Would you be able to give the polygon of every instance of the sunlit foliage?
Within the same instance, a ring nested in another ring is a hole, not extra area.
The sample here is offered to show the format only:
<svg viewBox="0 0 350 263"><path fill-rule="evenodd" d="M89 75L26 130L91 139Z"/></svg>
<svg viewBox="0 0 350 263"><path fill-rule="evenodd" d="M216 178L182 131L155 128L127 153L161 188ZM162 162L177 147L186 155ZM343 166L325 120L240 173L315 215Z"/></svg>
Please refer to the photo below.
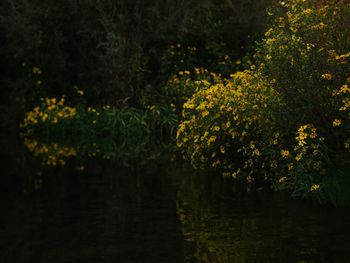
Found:
<svg viewBox="0 0 350 263"><path fill-rule="evenodd" d="M278 16L271 28L266 31L265 38L258 47L255 57L256 63L251 65L251 71L237 72L229 79L224 78L220 81L211 82L205 87L195 87L193 80L178 82L184 90L190 90L187 86L192 84L192 94L183 106L182 121L177 134L178 146L195 167L204 168L210 166L220 170L224 175L236 178L243 178L249 182L262 179L270 181L276 189L290 189L293 194L301 196L315 196L322 198L322 189L325 176L330 176L330 167L336 165L341 169L349 164L349 63L350 39L348 24L350 23L350 5L342 2L329 4L298 0L284 3L285 15Z"/></svg>

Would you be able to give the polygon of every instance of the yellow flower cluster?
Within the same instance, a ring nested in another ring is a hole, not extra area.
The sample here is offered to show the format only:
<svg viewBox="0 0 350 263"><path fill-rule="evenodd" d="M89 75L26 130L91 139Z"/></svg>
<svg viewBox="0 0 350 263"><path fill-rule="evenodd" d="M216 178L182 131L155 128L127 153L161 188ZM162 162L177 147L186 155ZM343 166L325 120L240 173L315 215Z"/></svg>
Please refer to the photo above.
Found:
<svg viewBox="0 0 350 263"><path fill-rule="evenodd" d="M192 46L186 46L179 43L171 45L170 45L162 57L161 60L167 64L169 64L167 63L174 64L172 66L179 69L182 68L186 67L192 56L197 52L197 48Z"/></svg>
<svg viewBox="0 0 350 263"><path fill-rule="evenodd" d="M329 73L324 73L326 74L322 74L321 77L322 79L327 80L331 80L332 79L332 75Z"/></svg>
<svg viewBox="0 0 350 263"><path fill-rule="evenodd" d="M268 127L272 124L272 120L268 116L263 114L264 110L272 103L278 104L279 100L276 93L263 81L261 77L249 71L234 73L229 80L221 81L221 83L214 83L206 89L200 89L184 104L182 113L183 121L180 125L177 134L177 145L182 151L185 158L189 158L194 166L203 168L208 165L223 170L225 174L230 171L233 177L237 177L243 169L250 171L255 164L261 161L261 151L258 141L259 133L264 127Z"/></svg>
<svg viewBox="0 0 350 263"><path fill-rule="evenodd" d="M184 158L190 160L193 166L197 168L205 168L209 166L222 171L222 175L237 178L245 178L248 183L254 181L256 177L265 171L276 176L277 182L281 187L288 187L297 180L304 182L308 181L312 173L324 174L320 151L324 138L318 136L316 128L311 124L302 125L298 128L294 150L287 150L294 144L290 140L286 143L285 138L281 138L281 134L274 129L276 120L271 109L275 107L280 110L284 105L279 95L260 74L249 71L234 73L230 79L216 83L211 83L207 88L198 90L183 104L182 121L177 132L177 145L183 153ZM304 177L300 176L300 171L311 174Z"/></svg>
<svg viewBox="0 0 350 263"><path fill-rule="evenodd" d="M21 128L27 129L28 132L32 127L45 123L50 124L57 124L60 120L71 119L75 117L77 113L76 108L67 106L65 106L65 99L63 96L59 101L55 98L41 98L42 103L40 107L36 107L31 111L26 113L23 123L21 124Z"/></svg>
<svg viewBox="0 0 350 263"><path fill-rule="evenodd" d="M318 184L314 184L310 187L310 191L318 191L320 189L320 185Z"/></svg>
<svg viewBox="0 0 350 263"><path fill-rule="evenodd" d="M286 176L288 180L281 180L292 185L293 190L309 192L315 181L319 180L317 176L325 173L328 163L335 160L337 163L348 162L349 158L344 148L350 151L350 81L349 76L350 68L349 31L346 25L350 23L350 5L345 1L337 1L330 3L326 1L316 1L294 0L285 2L286 15L276 18L275 23L265 34L265 38L256 55L259 65L258 70L272 82L270 82L280 94L285 103L285 107L281 108L281 116L285 113L284 120L280 122L280 126L283 130L281 140L271 141L271 149L270 159L276 158L278 170L283 170L279 178ZM273 153L273 145L278 145L283 149L279 153L281 161ZM290 138L296 126L297 128L295 146ZM318 184L311 189L316 192ZM301 126L305 121L310 123Z"/></svg>
<svg viewBox="0 0 350 263"><path fill-rule="evenodd" d="M42 72L40 68L38 67L34 67L32 68L33 80L34 84L36 87L40 87L41 86L43 82L40 77L41 77ZM24 67L27 65L24 63L22 63L22 66Z"/></svg>
<svg viewBox="0 0 350 263"><path fill-rule="evenodd" d="M190 160L195 167L203 168L207 166L221 170L225 176L244 177L250 183L260 174L272 180L275 185L287 188L300 195L311 192L315 192L321 189L319 175L325 174L330 154L338 153L342 143L334 143L343 140L346 149L350 150L350 92L349 63L350 59L348 30L345 24L349 24L350 5L342 3L329 5L315 1L296 0L285 2L286 15L276 19L276 24L265 33L265 37L255 57L259 66L251 65L251 71L237 72L227 79L218 74L212 78L208 77L211 73L197 69L192 73L184 71L172 78L168 83L175 94L185 94L181 98L183 102L182 120L177 133L177 144L186 159ZM223 57L220 64L225 64L231 57ZM348 155L343 155L343 159L348 162Z"/></svg>
<svg viewBox="0 0 350 263"><path fill-rule="evenodd" d="M197 91L209 88L213 84L225 83L227 80L222 77L220 73L210 72L206 69L202 67L195 68L191 71L185 70L173 75L168 81L165 87L165 91L167 95L170 99L170 104L177 105L181 107L184 103L186 101Z"/></svg>
<svg viewBox="0 0 350 263"><path fill-rule="evenodd" d="M84 94L84 90L79 88L78 86L75 86L73 87L76 92L79 96L83 96Z"/></svg>
<svg viewBox="0 0 350 263"><path fill-rule="evenodd" d="M291 153L287 150L281 150L281 156L284 158L288 158L290 154Z"/></svg>
<svg viewBox="0 0 350 263"><path fill-rule="evenodd" d="M311 124L307 124L299 127L296 138L297 144L294 149L295 155L295 161L300 163L303 158L308 159L302 165L306 168L308 165L307 171L311 172L314 171L323 173L325 172L320 170L322 170L322 163L320 159L320 149L321 145L324 140L324 137L318 137L317 131L315 127Z"/></svg>
<svg viewBox="0 0 350 263"><path fill-rule="evenodd" d="M343 122L339 119L335 119L333 122L333 126L336 127L340 126L342 123Z"/></svg>
<svg viewBox="0 0 350 263"><path fill-rule="evenodd" d="M232 60L230 56L226 54L222 56L220 61L217 63L223 65L229 64L232 64ZM241 63L241 61L237 60L236 63L238 65L242 64Z"/></svg>
<svg viewBox="0 0 350 263"><path fill-rule="evenodd" d="M32 72L34 75L41 75L42 72L40 68L36 67L33 67Z"/></svg>
<svg viewBox="0 0 350 263"><path fill-rule="evenodd" d="M177 52L182 52L180 51L186 50L192 53L196 52L197 48L195 47L189 46L185 47L179 43L177 44L170 45L167 51L172 55L174 56Z"/></svg>
<svg viewBox="0 0 350 263"><path fill-rule="evenodd" d="M339 102L338 107L339 116L333 120L333 127L338 127L339 130L338 133L346 133L347 135L347 139L346 137L344 144L344 148L349 151L350 151L350 128L349 130L350 124L350 86L349 88L350 82L350 77L348 77L345 84L344 84L338 89L333 93L333 95L337 100Z"/></svg>

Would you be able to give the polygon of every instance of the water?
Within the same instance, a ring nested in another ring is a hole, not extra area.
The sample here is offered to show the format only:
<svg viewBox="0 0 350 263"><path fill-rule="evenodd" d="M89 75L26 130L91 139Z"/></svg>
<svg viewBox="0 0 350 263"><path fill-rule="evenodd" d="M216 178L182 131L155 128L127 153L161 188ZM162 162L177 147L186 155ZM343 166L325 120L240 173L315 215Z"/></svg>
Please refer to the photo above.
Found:
<svg viewBox="0 0 350 263"><path fill-rule="evenodd" d="M203 174L196 173L180 162L172 162L158 158L140 158L138 162L114 160L104 160L89 152L90 157L80 158L78 150L74 161L66 161L64 167L46 167L38 156L34 158L21 144L7 143L1 146L2 177L0 188L0 263L83 262L153 262L219 262L350 262L350 212L346 209L336 209L330 206L292 199L284 194L271 192L267 189L245 190L228 180L211 173Z"/></svg>

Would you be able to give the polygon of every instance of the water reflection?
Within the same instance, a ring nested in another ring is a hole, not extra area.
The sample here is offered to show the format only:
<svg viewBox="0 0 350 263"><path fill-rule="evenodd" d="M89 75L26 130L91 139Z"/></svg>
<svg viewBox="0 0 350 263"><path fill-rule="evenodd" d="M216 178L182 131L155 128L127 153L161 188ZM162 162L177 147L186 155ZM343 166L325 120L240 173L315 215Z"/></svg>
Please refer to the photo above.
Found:
<svg viewBox="0 0 350 263"><path fill-rule="evenodd" d="M215 262L219 263L236 262L350 262L350 237L350 214L344 211L299 200L293 200L283 194L262 190L247 192L231 182L212 174L188 176L181 176L182 180L177 192L177 212L179 220L182 224L182 231L186 242L185 250L188 262Z"/></svg>
<svg viewBox="0 0 350 263"><path fill-rule="evenodd" d="M43 166L50 166L54 167L58 165L64 166L66 163L66 159L77 155L77 149L69 146L63 146L57 143L52 142L47 144L43 143L39 143L38 139L30 138L24 138L24 144L29 151L36 157L40 157L42 161L41 162Z"/></svg>
<svg viewBox="0 0 350 263"><path fill-rule="evenodd" d="M11 172L13 167L9 168L3 177L0 187L0 248L1 262L127 262L184 262L183 254L182 236L176 214L173 191L164 172L165 168L163 164L149 161L147 169L144 165L136 165L126 167L117 160L102 161L97 158L91 158L85 164L84 174L75 170L68 160L65 166L48 167L41 169L42 186L40 190L32 192L23 190L24 183L28 177L38 177L34 173L43 166L34 163L39 159L33 159L31 155L27 158L25 168L29 170L27 174ZM2 162L2 166L9 165Z"/></svg>
<svg viewBox="0 0 350 263"><path fill-rule="evenodd" d="M123 143L106 138L98 140L76 140L70 141L66 139L60 141L56 139L55 141L49 140L43 140L33 137L27 137L23 139L24 145L34 158L40 161L42 167L49 167L53 168L57 166L65 166L69 162L75 161L76 170L84 170L84 163L90 159L95 158L109 160L116 160L123 161L126 166L128 162L134 163L137 158L137 164L147 164L148 161L153 160L167 158L175 151L166 143L157 143L155 142L151 144L145 143L134 144L125 142Z"/></svg>
<svg viewBox="0 0 350 263"><path fill-rule="evenodd" d="M0 249L1 263L55 262L107 262L194 263L215 262L219 263L234 262L350 262L350 216L349 211L291 199L287 196L260 189L247 191L230 181L214 174L196 174L184 164L170 162L161 151L152 151L135 159L121 158L115 153L107 160L103 158L107 153L113 153L113 143L86 143L82 145L54 142L28 141L28 145L5 143L1 145L0 152L2 171L0 189ZM57 166L51 165L55 158Z"/></svg>

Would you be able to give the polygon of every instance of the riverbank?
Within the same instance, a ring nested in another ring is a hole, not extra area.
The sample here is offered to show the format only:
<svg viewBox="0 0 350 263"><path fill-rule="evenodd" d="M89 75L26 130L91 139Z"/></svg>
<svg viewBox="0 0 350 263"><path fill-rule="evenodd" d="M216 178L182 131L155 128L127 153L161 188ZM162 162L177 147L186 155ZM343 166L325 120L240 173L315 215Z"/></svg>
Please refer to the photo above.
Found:
<svg viewBox="0 0 350 263"><path fill-rule="evenodd" d="M158 56L160 69L154 71L154 75L163 74L161 78L153 78L157 86L139 82L135 85L130 84L132 93L117 97L125 91L125 85L110 93L94 93L88 86L74 85L61 91L57 85L50 86L46 69L36 64L23 62L21 66L31 87L28 98L18 97L27 107L20 125L22 136L29 150L38 155L50 149L59 151L55 141L76 140L90 142L102 137L114 142L114 150L118 148L121 155L136 151L141 153L146 145L170 141L171 148L177 145L179 155L197 169L214 170L219 174L247 184L268 184L277 191L286 191L293 196L318 200L322 202L333 199L334 194L342 191L344 197L336 198L338 203L347 203L347 186L350 163L350 41L348 25L350 21L350 5L340 1L334 2L330 1L318 2L297 0L289 3L281 2L277 7L271 8L266 14L270 23L260 40L248 54L229 48L226 44L216 43L215 49L209 45L213 35L209 34L203 43L172 43ZM52 141L47 147L42 147L38 141L47 138ZM114 96L112 104L103 102ZM52 164L52 159L45 161Z"/></svg>

